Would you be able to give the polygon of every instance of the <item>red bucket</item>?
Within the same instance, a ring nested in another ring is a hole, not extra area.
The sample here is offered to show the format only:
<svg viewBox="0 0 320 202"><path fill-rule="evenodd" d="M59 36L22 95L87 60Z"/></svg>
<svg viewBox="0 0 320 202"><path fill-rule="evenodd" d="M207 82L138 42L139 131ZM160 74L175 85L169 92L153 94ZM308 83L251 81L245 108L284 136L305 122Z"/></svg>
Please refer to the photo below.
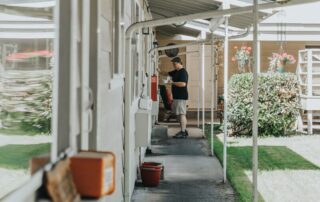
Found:
<svg viewBox="0 0 320 202"><path fill-rule="evenodd" d="M164 180L164 165L162 163L154 162L145 162L141 165L144 167L154 167L161 168L161 175L160 179L163 180Z"/></svg>
<svg viewBox="0 0 320 202"><path fill-rule="evenodd" d="M147 187L155 187L159 185L160 181L161 174L162 168L162 164L156 163L156 164L149 162L145 162L147 163L143 163L140 167L141 176L143 185Z"/></svg>
<svg viewBox="0 0 320 202"><path fill-rule="evenodd" d="M145 162L141 165L144 167L154 167L161 168L164 166L160 163L154 162Z"/></svg>

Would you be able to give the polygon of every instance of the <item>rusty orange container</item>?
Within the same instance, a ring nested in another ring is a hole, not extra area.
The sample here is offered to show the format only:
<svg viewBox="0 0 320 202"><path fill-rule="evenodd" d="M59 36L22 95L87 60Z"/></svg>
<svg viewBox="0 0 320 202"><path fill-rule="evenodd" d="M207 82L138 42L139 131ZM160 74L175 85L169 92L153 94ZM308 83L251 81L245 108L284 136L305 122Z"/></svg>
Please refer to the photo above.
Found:
<svg viewBox="0 0 320 202"><path fill-rule="evenodd" d="M109 195L113 193L115 189L115 156L112 152L108 152L83 151L70 158L71 163L70 165L73 177L77 190L81 196L98 198L105 195Z"/></svg>
<svg viewBox="0 0 320 202"><path fill-rule="evenodd" d="M151 98L153 101L157 101L158 100L157 96L158 98L158 77L156 75L152 75L154 76L151 76Z"/></svg>

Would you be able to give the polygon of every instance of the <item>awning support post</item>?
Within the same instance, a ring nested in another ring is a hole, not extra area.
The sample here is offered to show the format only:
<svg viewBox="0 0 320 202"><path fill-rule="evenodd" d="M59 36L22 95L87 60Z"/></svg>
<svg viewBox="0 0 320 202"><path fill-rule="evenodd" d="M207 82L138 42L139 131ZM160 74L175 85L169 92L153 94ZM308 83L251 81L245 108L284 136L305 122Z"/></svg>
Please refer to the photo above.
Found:
<svg viewBox="0 0 320 202"><path fill-rule="evenodd" d="M227 114L228 107L227 109L228 101L228 65L229 49L228 51L229 46L228 31L229 18L230 17L226 16L225 25L225 31L224 50L224 134L223 153L223 179L225 183L227 180L227 146L228 126L228 112Z"/></svg>
<svg viewBox="0 0 320 202"><path fill-rule="evenodd" d="M253 121L252 126L253 148L252 164L253 178L253 202L257 202L258 200L257 174L258 168L258 143L257 145L258 137L258 95L259 97L258 87L259 83L258 82L258 71L261 69L258 67L259 63L259 57L258 53L259 53L258 47L259 49L258 38L258 19L259 15L258 0L254 0L254 4L253 17L254 15L253 24L253 42L254 46L253 48L254 52L253 53L254 57L253 74Z"/></svg>
<svg viewBox="0 0 320 202"><path fill-rule="evenodd" d="M215 59L215 54L214 39L214 35L212 32L211 43L211 52L210 56L211 60L211 155L214 156L214 109L215 85L216 78Z"/></svg>
<svg viewBox="0 0 320 202"><path fill-rule="evenodd" d="M200 46L200 52L201 70L201 85L202 93L201 91L202 99L201 97L202 105L202 136L205 137L205 45L203 42ZM206 38L206 34L203 30L201 33L201 39L205 39Z"/></svg>

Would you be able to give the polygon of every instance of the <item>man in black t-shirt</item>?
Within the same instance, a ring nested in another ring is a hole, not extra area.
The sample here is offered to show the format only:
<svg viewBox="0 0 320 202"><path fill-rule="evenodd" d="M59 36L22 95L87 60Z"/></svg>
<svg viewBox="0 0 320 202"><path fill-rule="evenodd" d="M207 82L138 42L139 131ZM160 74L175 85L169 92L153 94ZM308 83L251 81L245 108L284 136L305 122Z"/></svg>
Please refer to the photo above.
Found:
<svg viewBox="0 0 320 202"><path fill-rule="evenodd" d="M173 111L179 118L180 123L181 127L181 131L174 136L174 138L185 138L189 135L186 129L187 123L186 115L187 109L188 92L187 88L188 82L188 74L185 68L183 67L181 59L178 57L174 57L171 61L175 70L171 71L167 73L165 72L161 72L159 68L157 71L163 75L169 75L172 79L171 83L172 87L173 103Z"/></svg>

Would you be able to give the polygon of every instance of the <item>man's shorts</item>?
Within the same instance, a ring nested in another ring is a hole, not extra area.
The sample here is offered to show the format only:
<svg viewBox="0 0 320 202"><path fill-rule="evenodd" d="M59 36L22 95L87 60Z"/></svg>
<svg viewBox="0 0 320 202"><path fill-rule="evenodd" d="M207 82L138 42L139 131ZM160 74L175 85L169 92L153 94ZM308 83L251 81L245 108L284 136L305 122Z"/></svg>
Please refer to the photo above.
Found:
<svg viewBox="0 0 320 202"><path fill-rule="evenodd" d="M187 100L178 99L174 99L173 102L173 110L172 110L174 114L179 115L186 115L187 109Z"/></svg>

